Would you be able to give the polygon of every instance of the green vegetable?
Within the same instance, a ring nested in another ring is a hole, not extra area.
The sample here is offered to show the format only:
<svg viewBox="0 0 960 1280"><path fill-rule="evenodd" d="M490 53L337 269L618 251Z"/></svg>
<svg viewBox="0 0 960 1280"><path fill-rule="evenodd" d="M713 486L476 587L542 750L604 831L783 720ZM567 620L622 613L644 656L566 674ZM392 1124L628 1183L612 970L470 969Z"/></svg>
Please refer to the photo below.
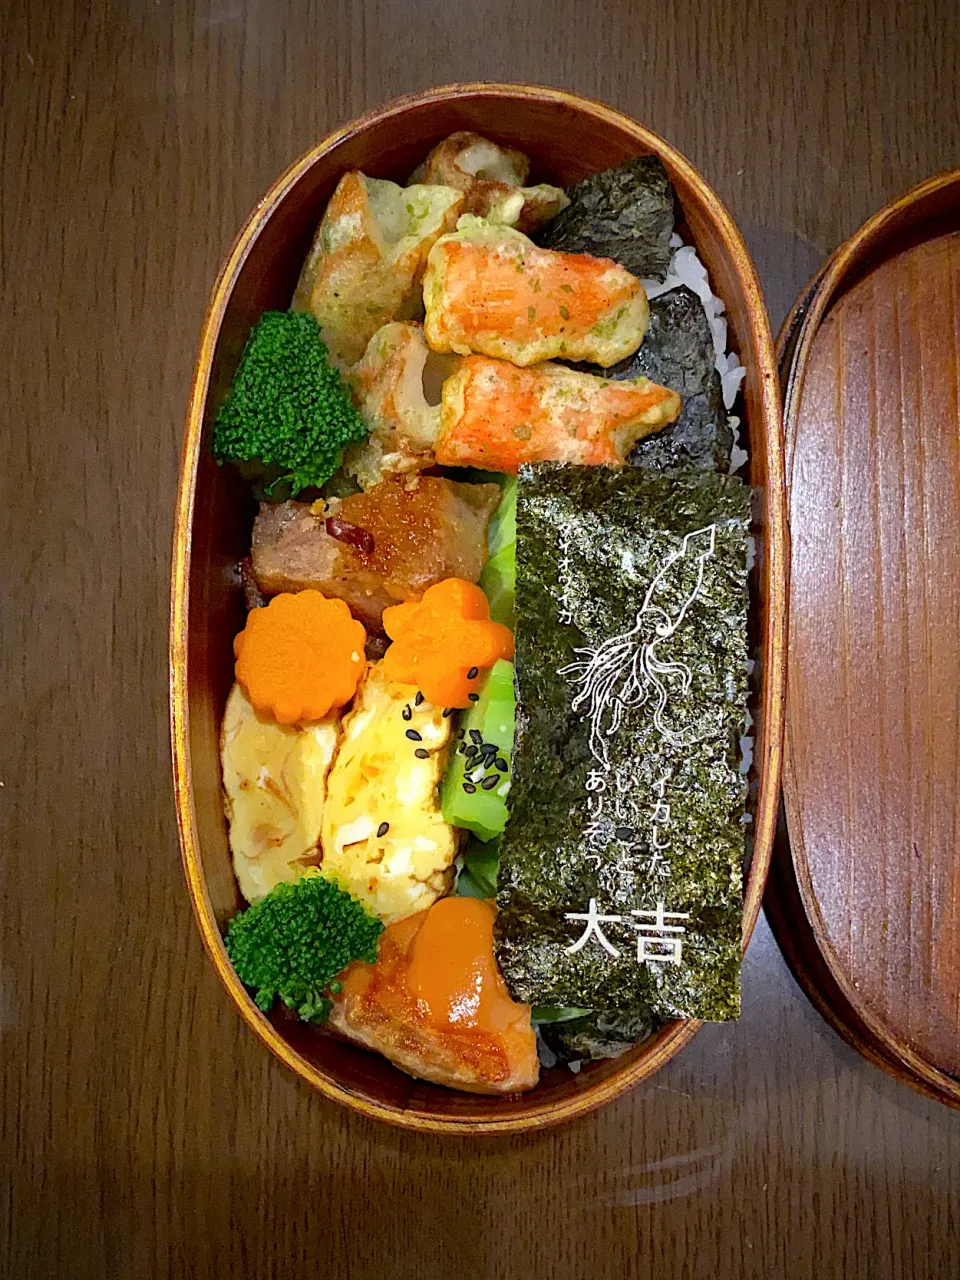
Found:
<svg viewBox="0 0 960 1280"><path fill-rule="evenodd" d="M506 477L503 487L503 496L489 523L488 534L488 552L490 559L494 558L505 549L515 544L516 538L516 518L517 484L516 476Z"/></svg>
<svg viewBox="0 0 960 1280"><path fill-rule="evenodd" d="M353 404L336 368L329 361L316 319L310 313L265 312L255 326L243 352L229 395L218 413L214 429L213 446L216 460L258 464L270 475L271 486L288 482L294 495L305 488L324 485L339 467L345 446L365 438L369 431Z"/></svg>
<svg viewBox="0 0 960 1280"><path fill-rule="evenodd" d="M572 1007L534 1007L531 1012L531 1021L537 1024L562 1022L580 1018L590 1013L590 1009L583 1009Z"/></svg>
<svg viewBox="0 0 960 1280"><path fill-rule="evenodd" d="M503 548L486 562L479 580L479 585L488 597L491 618L513 630L516 622L516 544L512 543Z"/></svg>
<svg viewBox="0 0 960 1280"><path fill-rule="evenodd" d="M458 860L458 871L455 888L456 895L490 899L495 898L499 857L497 840L485 843L475 837L471 837L469 844Z"/></svg>
<svg viewBox="0 0 960 1280"><path fill-rule="evenodd" d="M522 584L516 639L517 727L509 819L500 843L495 955L512 997L534 1006L586 1008L603 1011L611 1037L614 1022L640 1025L652 1017L724 1020L738 1015L746 781L739 772L738 739L744 731L747 678L746 542L751 491L735 478L701 471L671 478L642 470L536 464L520 470L517 511L517 574Z"/></svg>
<svg viewBox="0 0 960 1280"><path fill-rule="evenodd" d="M449 824L472 831L483 841L490 841L502 833L508 814L506 798L510 788L510 769L514 732L514 665L506 660L498 660L491 669L480 691L479 699L460 719L457 748L448 765L441 789L441 808L444 820Z"/></svg>
<svg viewBox="0 0 960 1280"><path fill-rule="evenodd" d="M332 1004L326 994L338 974L353 960L375 961L382 923L335 883L314 872L293 883L281 882L268 895L231 919L224 941L228 954L241 981L255 992L255 1002L267 1012L278 997L305 1021L323 1023Z"/></svg>

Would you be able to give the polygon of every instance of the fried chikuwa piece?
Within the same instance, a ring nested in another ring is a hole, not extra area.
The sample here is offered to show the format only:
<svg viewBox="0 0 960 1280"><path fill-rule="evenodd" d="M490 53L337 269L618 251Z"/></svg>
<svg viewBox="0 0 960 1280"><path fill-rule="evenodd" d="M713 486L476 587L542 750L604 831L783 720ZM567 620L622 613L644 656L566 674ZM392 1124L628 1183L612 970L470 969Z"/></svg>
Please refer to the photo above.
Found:
<svg viewBox="0 0 960 1280"><path fill-rule="evenodd" d="M461 131L451 135L433 149L413 177L416 182L445 185L463 192L465 197L464 212L475 214L528 233L550 221L569 205L569 199L561 189L547 184L525 186L530 167L529 159L520 151L503 147L473 132Z"/></svg>
<svg viewBox="0 0 960 1280"><path fill-rule="evenodd" d="M555 358L590 361L608 367L639 348L649 319L648 301L641 282L622 267L609 260L542 249L516 230L464 215L456 232L440 237L429 253L424 281L425 333L434 351L496 356L523 366Z"/></svg>
<svg viewBox="0 0 960 1280"><path fill-rule="evenodd" d="M524 369L503 361L477 356L464 359L458 371L444 383L440 434L434 447L438 463L449 466L469 466L513 473L525 462L552 461L591 465L621 466L638 440L674 420L681 410L681 396L646 379L613 381L548 363Z"/></svg>
<svg viewBox="0 0 960 1280"><path fill-rule="evenodd" d="M420 308L419 287L428 252L440 234L453 228L463 205L463 193L438 185L403 188L392 182L370 178L357 171L343 175L328 205L301 274L292 304L294 310L312 312L318 321L332 360L344 369L359 360L376 329L401 315L412 316Z"/></svg>

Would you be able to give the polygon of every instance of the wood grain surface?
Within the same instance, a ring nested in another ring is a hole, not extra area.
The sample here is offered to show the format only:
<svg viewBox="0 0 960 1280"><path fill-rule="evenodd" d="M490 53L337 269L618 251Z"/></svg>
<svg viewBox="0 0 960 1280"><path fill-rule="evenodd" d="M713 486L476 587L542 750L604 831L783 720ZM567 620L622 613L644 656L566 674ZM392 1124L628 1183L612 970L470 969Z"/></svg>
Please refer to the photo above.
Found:
<svg viewBox="0 0 960 1280"><path fill-rule="evenodd" d="M13 1280L164 1277L493 1277L853 1277L954 1280L960 1243L960 1116L902 1087L848 1049L801 997L762 925L746 959L740 1024L705 1028L671 1066L608 1109L553 1133L470 1144L391 1131L327 1104L276 1062L241 1023L202 954L182 878L173 817L166 715L167 590L177 455L197 336L211 283L236 229L272 178L335 124L397 93L457 79L522 79L575 88L628 111L684 151L726 199L758 261L775 325L824 254L901 189L959 160L960 13L954 0L652 2L547 0L307 2L8 0L0 12L3 320L2 680L0 903L2 1069L0 1274Z"/></svg>
<svg viewBox="0 0 960 1280"><path fill-rule="evenodd" d="M960 695L960 412L957 333L960 326L960 234L952 232L900 250L875 266L832 306L813 340L790 428L793 550L790 715L785 801L793 855L819 948L860 1019L870 1024L881 1047L912 1065L960 1077L960 868L957 839L958 699ZM944 1078L943 1087L960 1101L960 1087Z"/></svg>

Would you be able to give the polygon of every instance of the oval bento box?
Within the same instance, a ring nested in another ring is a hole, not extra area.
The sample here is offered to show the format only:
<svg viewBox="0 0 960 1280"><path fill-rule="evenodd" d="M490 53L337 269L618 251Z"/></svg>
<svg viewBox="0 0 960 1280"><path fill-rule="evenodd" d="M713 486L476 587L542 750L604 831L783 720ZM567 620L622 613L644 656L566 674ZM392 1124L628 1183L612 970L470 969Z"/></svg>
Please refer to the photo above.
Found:
<svg viewBox="0 0 960 1280"><path fill-rule="evenodd" d="M415 1129L438 1132L497 1133L539 1128L584 1114L650 1076L693 1038L699 1023L671 1022L621 1058L587 1064L577 1075L565 1069L544 1070L539 1086L522 1096L493 1098L459 1093L411 1079L380 1058L280 1014L260 1013L230 966L221 937L226 924L241 904L233 876L220 788L218 730L233 675L232 642L246 615L236 565L247 552L254 508L245 486L233 468L214 465L211 430L253 323L265 309L287 307L318 221L340 175L350 169L403 182L432 146L455 130L470 129L530 153L538 179L562 185L646 151L661 156L679 201L678 221L708 267L715 292L726 302L731 342L747 371L742 393L750 482L756 491L754 525L758 554L752 584L752 647L758 659L753 705L757 737L753 778L755 837L745 887L743 945L753 932L768 871L779 793L785 650L785 527L780 405L773 344L755 269L729 213L691 165L658 137L617 111L573 95L540 87L479 84L444 87L396 101L334 132L290 168L263 197L241 231L216 281L203 329L183 444L174 549L171 628L171 706L175 789L184 865L196 916L210 960L244 1019L279 1058L323 1094L368 1116Z"/></svg>

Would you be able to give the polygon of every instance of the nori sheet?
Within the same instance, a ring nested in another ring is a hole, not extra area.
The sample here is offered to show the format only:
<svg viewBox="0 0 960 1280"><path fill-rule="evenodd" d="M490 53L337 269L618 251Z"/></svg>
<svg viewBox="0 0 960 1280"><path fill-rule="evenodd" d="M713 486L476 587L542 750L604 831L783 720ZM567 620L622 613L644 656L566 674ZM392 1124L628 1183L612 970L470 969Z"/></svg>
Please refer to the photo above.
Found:
<svg viewBox="0 0 960 1280"><path fill-rule="evenodd" d="M614 259L639 278L664 280L671 257L670 240L674 227L674 191L662 163L657 156L643 155L632 159L619 166L586 177L566 190L571 204L533 238L544 247L572 253L583 253Z"/></svg>
<svg viewBox="0 0 960 1280"><path fill-rule="evenodd" d="M641 347L632 355L606 370L583 362L573 366L587 372L616 379L646 378L677 391L684 400L679 419L640 441L628 459L632 465L666 473L696 470L729 472L734 437L723 402L720 377L716 369L714 343L707 316L697 295L685 286L679 286L651 300L649 325Z"/></svg>
<svg viewBox="0 0 960 1280"><path fill-rule="evenodd" d="M654 298L650 303L650 322L642 345L632 356L605 371L608 377L619 379L644 376L679 393L683 399L681 414L675 422L640 441L628 459L632 465L665 472L703 469L729 472L733 443L733 434L724 405L712 334L700 298L684 285Z"/></svg>
<svg viewBox="0 0 960 1280"><path fill-rule="evenodd" d="M670 477L646 471L537 464L520 468L518 495L517 731L510 819L501 841L496 954L513 997L534 1005L719 1020L738 1015L745 785L738 768L738 741L744 730L747 682L746 553L750 492L738 478L708 473ZM651 950L669 958L672 944L657 944L640 930L654 926L659 903L667 913L686 913L679 936L681 964L648 958ZM571 953L587 924L564 917L586 913L592 898L601 914L621 917L600 927L618 955L608 954L595 935ZM597 716L573 705L584 676L606 670L609 677ZM597 816L598 777L603 780L606 812Z"/></svg>
<svg viewBox="0 0 960 1280"><path fill-rule="evenodd" d="M651 1034L662 1022L645 1007L635 1012L617 1014L603 1011L591 1011L579 1017L559 1022L543 1022L538 1025L540 1036L560 1063L617 1057Z"/></svg>

